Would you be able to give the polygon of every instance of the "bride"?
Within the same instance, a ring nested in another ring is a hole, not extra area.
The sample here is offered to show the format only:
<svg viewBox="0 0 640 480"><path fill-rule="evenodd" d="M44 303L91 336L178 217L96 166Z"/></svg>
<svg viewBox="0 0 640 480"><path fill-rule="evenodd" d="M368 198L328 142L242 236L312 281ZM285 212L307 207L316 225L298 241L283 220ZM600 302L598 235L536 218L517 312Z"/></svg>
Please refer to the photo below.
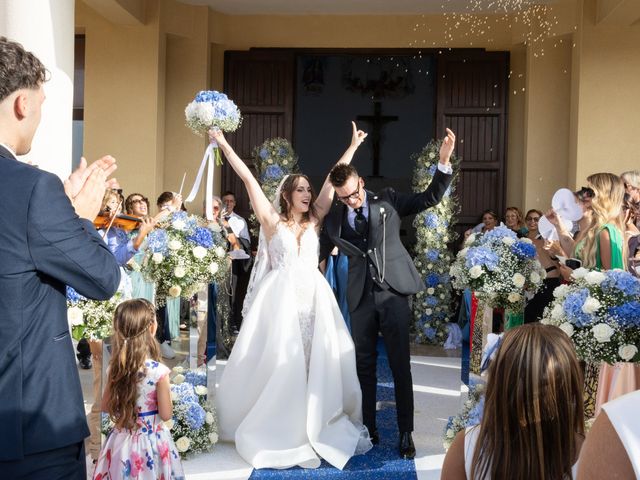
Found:
<svg viewBox="0 0 640 480"><path fill-rule="evenodd" d="M222 440L235 441L237 452L255 468L288 468L298 465L305 468L318 468L321 457L341 470L352 455L366 452L371 446L368 433L362 424L361 393L356 371L354 345L332 291L318 269L319 230L323 219L330 209L334 191L327 177L317 199L307 177L301 174L291 174L282 182L272 206L249 169L233 150L220 131L212 131L209 137L217 142L231 165L246 186L252 206L261 226L260 245L245 303L243 325L222 376L216 400ZM367 135L352 122L353 131L351 144L337 163L350 163L355 152Z"/></svg>

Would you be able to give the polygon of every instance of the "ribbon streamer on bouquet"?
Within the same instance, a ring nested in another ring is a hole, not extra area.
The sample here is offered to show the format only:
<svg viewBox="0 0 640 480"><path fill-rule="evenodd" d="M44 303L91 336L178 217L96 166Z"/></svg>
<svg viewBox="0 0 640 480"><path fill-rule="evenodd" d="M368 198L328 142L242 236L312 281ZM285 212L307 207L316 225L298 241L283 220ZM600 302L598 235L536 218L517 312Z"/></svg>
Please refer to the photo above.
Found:
<svg viewBox="0 0 640 480"><path fill-rule="evenodd" d="M215 154L214 149L218 148L217 142L211 142L206 149L193 186L188 196L185 200L186 203L192 202L197 194L199 190L205 166L207 166L207 176L205 190L205 215L208 220L213 220L212 200L213 190L214 168L214 163Z"/></svg>

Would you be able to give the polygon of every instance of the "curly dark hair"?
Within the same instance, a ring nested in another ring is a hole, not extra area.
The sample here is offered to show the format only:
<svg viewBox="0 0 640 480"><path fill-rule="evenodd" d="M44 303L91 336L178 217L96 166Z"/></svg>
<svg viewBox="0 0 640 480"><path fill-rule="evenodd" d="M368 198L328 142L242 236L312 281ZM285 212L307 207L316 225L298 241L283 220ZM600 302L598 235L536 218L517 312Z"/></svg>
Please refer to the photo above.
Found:
<svg viewBox="0 0 640 480"><path fill-rule="evenodd" d="M26 51L21 44L9 40L3 36L0 39L0 101L2 101L10 95L18 90L26 88L36 89L47 80L47 71L44 66L37 57L30 52Z"/></svg>
<svg viewBox="0 0 640 480"><path fill-rule="evenodd" d="M343 163L335 166L331 171L329 175L329 180L331 184L335 187L342 187L346 183L349 178L354 176L359 178L359 175L355 167L349 164L343 164Z"/></svg>

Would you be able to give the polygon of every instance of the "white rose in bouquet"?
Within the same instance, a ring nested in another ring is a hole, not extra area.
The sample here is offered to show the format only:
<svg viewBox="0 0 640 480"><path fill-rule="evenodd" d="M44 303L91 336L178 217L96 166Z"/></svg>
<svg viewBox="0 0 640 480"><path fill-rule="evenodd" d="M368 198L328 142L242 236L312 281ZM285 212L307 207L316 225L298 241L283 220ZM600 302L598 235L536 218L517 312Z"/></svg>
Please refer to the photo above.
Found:
<svg viewBox="0 0 640 480"><path fill-rule="evenodd" d="M565 322L561 324L560 323L559 327L567 336L571 337L574 333L574 328L572 324L568 322Z"/></svg>
<svg viewBox="0 0 640 480"><path fill-rule="evenodd" d="M191 440L187 437L180 437L175 443L176 447L180 453L184 453L185 452L189 449L191 442Z"/></svg>
<svg viewBox="0 0 640 480"><path fill-rule="evenodd" d="M566 297L569 292L570 288L567 284L563 284L554 289L553 294L554 298L558 299L562 299Z"/></svg>
<svg viewBox="0 0 640 480"><path fill-rule="evenodd" d="M458 255L462 257L466 257L468 251L468 247L466 247L459 251Z"/></svg>
<svg viewBox="0 0 640 480"><path fill-rule="evenodd" d="M176 230L183 231L186 229L186 223L182 220L178 219L173 222L172 225Z"/></svg>
<svg viewBox="0 0 640 480"><path fill-rule="evenodd" d="M173 239L168 242L168 248L173 251L181 250L182 244L179 240L175 239Z"/></svg>
<svg viewBox="0 0 640 480"><path fill-rule="evenodd" d="M185 376L181 374L178 374L173 378L172 383L173 383L177 385L182 384L185 380Z"/></svg>
<svg viewBox="0 0 640 480"><path fill-rule="evenodd" d="M609 325L604 323L600 323L593 326L591 330L596 340L601 343L606 343L610 341L611 337L614 333L614 331Z"/></svg>
<svg viewBox="0 0 640 480"><path fill-rule="evenodd" d="M521 274L519 273L515 273L512 278L512 280L514 284L517 288L521 288L524 286L526 278Z"/></svg>
<svg viewBox="0 0 640 480"><path fill-rule="evenodd" d="M175 425L175 423L173 419L168 419L170 420L164 421L165 426L170 430L172 430Z"/></svg>
<svg viewBox="0 0 640 480"><path fill-rule="evenodd" d="M200 260L207 256L207 249L201 246L197 246L192 249L192 252L195 258Z"/></svg>
<svg viewBox="0 0 640 480"><path fill-rule="evenodd" d="M592 314L596 312L601 308L601 303L595 298L591 296L587 297L582 307L582 311L587 314Z"/></svg>
<svg viewBox="0 0 640 480"><path fill-rule="evenodd" d="M429 308L428 307L425 311L426 316L427 315L431 315L433 312L433 310Z"/></svg>
<svg viewBox="0 0 640 480"><path fill-rule="evenodd" d="M68 322L73 326L83 325L83 310L76 306L68 307Z"/></svg>
<svg viewBox="0 0 640 480"><path fill-rule="evenodd" d="M516 303L520 301L521 300L521 296L520 294L515 292L510 292L507 298L508 301L512 303Z"/></svg>
<svg viewBox="0 0 640 480"><path fill-rule="evenodd" d="M625 345L621 345L619 348L618 353L621 358L625 361L630 361L634 358L638 351L638 349L635 345L627 344Z"/></svg>
<svg viewBox="0 0 640 480"><path fill-rule="evenodd" d="M469 270L469 274L472 279L476 279L482 276L483 272L482 267L478 265L475 265Z"/></svg>
<svg viewBox="0 0 640 480"><path fill-rule="evenodd" d="M177 278L183 278L186 274L186 269L182 266L178 265L174 270L174 276Z"/></svg>
<svg viewBox="0 0 640 480"><path fill-rule="evenodd" d="M207 395L208 391L207 387L206 387L202 385L198 385L194 387L194 390L197 395L202 396Z"/></svg>
<svg viewBox="0 0 640 480"><path fill-rule="evenodd" d="M589 270L583 267L574 270L571 275L574 279L578 280L584 278L589 272Z"/></svg>
<svg viewBox="0 0 640 480"><path fill-rule="evenodd" d="M162 263L162 262L164 258L162 254L158 252L155 253L154 252L151 259L153 263L158 264Z"/></svg>
<svg viewBox="0 0 640 480"><path fill-rule="evenodd" d="M181 287L178 285L172 285L174 286L170 287L168 292L171 297L179 297L181 293Z"/></svg>
<svg viewBox="0 0 640 480"><path fill-rule="evenodd" d="M502 241L505 245L510 246L514 244L515 243L515 239L510 237L504 237L503 236Z"/></svg>
<svg viewBox="0 0 640 480"><path fill-rule="evenodd" d="M430 286L427 290L427 292L429 295L433 295L435 293L435 289L431 287Z"/></svg>
<svg viewBox="0 0 640 480"><path fill-rule="evenodd" d="M210 425L213 424L214 420L214 417L212 413L211 412L207 412L205 418L205 422Z"/></svg>
<svg viewBox="0 0 640 480"><path fill-rule="evenodd" d="M557 320L562 319L564 315L564 310L562 304L556 304L553 308L551 312L551 318Z"/></svg>
<svg viewBox="0 0 640 480"><path fill-rule="evenodd" d="M600 285L606 278L605 274L599 271L590 271L585 275L585 279L588 284L593 285Z"/></svg>
<svg viewBox="0 0 640 480"><path fill-rule="evenodd" d="M170 395L172 402L176 402L179 398L177 393L171 390Z"/></svg>
<svg viewBox="0 0 640 480"><path fill-rule="evenodd" d="M524 243L532 244L533 242L530 238L526 237L522 237L524 238L520 238L519 240Z"/></svg>
<svg viewBox="0 0 640 480"><path fill-rule="evenodd" d="M475 233L471 233L467 238L464 243L464 245L470 245L475 241L476 235Z"/></svg>
<svg viewBox="0 0 640 480"><path fill-rule="evenodd" d="M225 256L226 254L226 250L220 246L219 246L214 249L214 253L217 257L221 258Z"/></svg>
<svg viewBox="0 0 640 480"><path fill-rule="evenodd" d="M180 374L184 373L185 370L184 367L178 365L178 366L173 367L172 371L175 373Z"/></svg>
<svg viewBox="0 0 640 480"><path fill-rule="evenodd" d="M209 441L213 444L217 443L218 441L218 437L217 433L213 432L209 434Z"/></svg>
<svg viewBox="0 0 640 480"><path fill-rule="evenodd" d="M211 274L215 275L218 272L219 268L218 264L216 263L211 263L209 266L209 270Z"/></svg>
<svg viewBox="0 0 640 480"><path fill-rule="evenodd" d="M535 271L530 274L530 279L533 284L538 284L541 280L541 279L540 275L536 272Z"/></svg>

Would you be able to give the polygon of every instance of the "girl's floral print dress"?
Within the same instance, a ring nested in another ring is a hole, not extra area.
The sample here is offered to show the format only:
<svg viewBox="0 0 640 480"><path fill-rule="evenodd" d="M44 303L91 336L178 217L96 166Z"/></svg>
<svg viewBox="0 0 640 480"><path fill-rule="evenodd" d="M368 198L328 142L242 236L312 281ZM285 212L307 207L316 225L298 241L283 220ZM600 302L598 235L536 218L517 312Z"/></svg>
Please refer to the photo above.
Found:
<svg viewBox="0 0 640 480"><path fill-rule="evenodd" d="M108 437L97 462L93 480L116 480L123 479L156 480L185 479L179 456L170 432L158 415L156 383L171 372L167 366L155 361L148 359L145 363L146 373L142 374L138 386L137 407L138 411L137 430L132 430L115 428Z"/></svg>

